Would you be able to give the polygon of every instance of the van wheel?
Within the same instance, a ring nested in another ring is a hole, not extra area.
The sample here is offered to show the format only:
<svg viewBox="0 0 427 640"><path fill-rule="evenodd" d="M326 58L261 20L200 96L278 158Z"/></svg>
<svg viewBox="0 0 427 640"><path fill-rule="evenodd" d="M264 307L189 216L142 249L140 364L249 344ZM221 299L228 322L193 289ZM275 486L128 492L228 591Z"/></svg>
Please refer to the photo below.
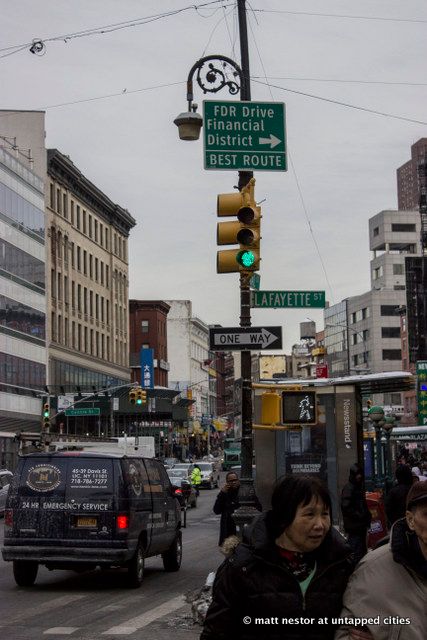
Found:
<svg viewBox="0 0 427 640"><path fill-rule="evenodd" d="M179 570L181 565L182 557L182 535L179 531L173 543L168 551L162 554L164 569L169 572L174 572Z"/></svg>
<svg viewBox="0 0 427 640"><path fill-rule="evenodd" d="M136 551L134 555L128 564L128 568L127 583L130 588L139 588L141 585L143 580L145 561L144 550L140 542L137 547Z"/></svg>
<svg viewBox="0 0 427 640"><path fill-rule="evenodd" d="M37 576L38 570L38 563L31 561L25 561L13 560L13 571L15 580L18 586L26 587L33 586Z"/></svg>

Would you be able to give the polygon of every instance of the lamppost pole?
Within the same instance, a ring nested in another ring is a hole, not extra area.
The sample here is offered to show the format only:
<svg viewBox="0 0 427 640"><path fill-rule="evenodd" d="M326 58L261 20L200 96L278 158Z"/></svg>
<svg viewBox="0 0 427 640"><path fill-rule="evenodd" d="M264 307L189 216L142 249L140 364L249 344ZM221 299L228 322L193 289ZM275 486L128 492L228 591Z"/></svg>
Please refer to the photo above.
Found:
<svg viewBox="0 0 427 640"><path fill-rule="evenodd" d="M234 95L240 91L240 100L251 101L248 39L246 15L246 0L237 0L241 59L241 69L234 61L224 56L207 56L197 61L190 70L187 82L187 91L188 111L178 115L174 122L178 126L180 138L184 140L198 140L203 122L201 117L196 111L198 106L193 103L193 78L197 71L196 81L203 92L215 93L226 87ZM241 450L241 484L239 496L241 505L234 515L238 531L242 536L244 526L250 523L256 513L252 471L253 444L252 437L252 402L251 351L241 351L242 402L241 411L242 427ZM243 270L240 274L240 327L251 327L250 298L250 279L254 273ZM247 185L253 176L252 171L239 171L238 180L238 187L240 191ZM240 81L240 87L237 82L237 77Z"/></svg>

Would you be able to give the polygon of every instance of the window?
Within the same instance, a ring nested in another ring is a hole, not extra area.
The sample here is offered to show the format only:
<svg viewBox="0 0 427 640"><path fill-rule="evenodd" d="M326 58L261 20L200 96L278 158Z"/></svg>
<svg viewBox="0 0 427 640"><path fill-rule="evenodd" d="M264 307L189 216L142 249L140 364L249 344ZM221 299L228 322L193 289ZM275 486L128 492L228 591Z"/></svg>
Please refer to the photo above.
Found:
<svg viewBox="0 0 427 640"><path fill-rule="evenodd" d="M88 304L87 293L87 289L88 288L84 287L83 297L84 313L87 314L88 310Z"/></svg>
<svg viewBox="0 0 427 640"><path fill-rule="evenodd" d="M95 258L95 281L98 282L98 265L99 261L98 258Z"/></svg>
<svg viewBox="0 0 427 640"><path fill-rule="evenodd" d="M94 241L97 242L98 242L98 221L96 220L94 220Z"/></svg>
<svg viewBox="0 0 427 640"><path fill-rule="evenodd" d="M100 279L101 285L104 285L104 264L101 260L100 262Z"/></svg>
<svg viewBox="0 0 427 640"><path fill-rule="evenodd" d="M103 244L103 225L104 224L100 223L100 245L102 248Z"/></svg>
<svg viewBox="0 0 427 640"><path fill-rule="evenodd" d="M93 276L93 258L92 254L89 254L89 276L92 280Z"/></svg>
<svg viewBox="0 0 427 640"><path fill-rule="evenodd" d="M373 236L375 237L379 235L379 227L375 227L373 230Z"/></svg>
<svg viewBox="0 0 427 640"><path fill-rule="evenodd" d="M382 351L382 359L385 360L394 360L392 361L400 360L402 359L401 350L402 349L387 349Z"/></svg>
<svg viewBox="0 0 427 640"><path fill-rule="evenodd" d="M82 327L80 323L78 325L78 342L77 347L80 352L82 348Z"/></svg>
<svg viewBox="0 0 427 640"><path fill-rule="evenodd" d="M60 189L57 189L56 207L57 213L61 214L61 198Z"/></svg>
<svg viewBox="0 0 427 640"><path fill-rule="evenodd" d="M382 327L381 330L381 337L384 338L400 338L400 327Z"/></svg>
<svg viewBox="0 0 427 640"><path fill-rule="evenodd" d="M82 308L81 299L81 286L82 285L78 284L77 295L77 307L79 312L81 312Z"/></svg>
<svg viewBox="0 0 427 640"><path fill-rule="evenodd" d="M95 296L95 317L97 321L99 318L99 296L97 293Z"/></svg>
<svg viewBox="0 0 427 640"><path fill-rule="evenodd" d="M71 225L75 226L74 225L74 202L71 198L70 207L70 219Z"/></svg>
<svg viewBox="0 0 427 640"><path fill-rule="evenodd" d="M71 253L71 265L73 269L75 265L74 258L74 244L73 241L70 245Z"/></svg>
<svg viewBox="0 0 427 640"><path fill-rule="evenodd" d="M416 230L416 225L414 224L402 223L392 223L392 232L415 232Z"/></svg>
<svg viewBox="0 0 427 640"><path fill-rule="evenodd" d="M89 314L92 318L93 316L93 293L91 290L89 293Z"/></svg>
<svg viewBox="0 0 427 640"><path fill-rule="evenodd" d="M76 207L76 225L78 230L80 230L80 207L78 204Z"/></svg>
<svg viewBox="0 0 427 640"><path fill-rule="evenodd" d="M89 233L89 237L92 238L92 217L89 213L88 220L88 225Z"/></svg>
<svg viewBox="0 0 427 640"><path fill-rule="evenodd" d="M375 280L383 276L383 266L379 266L373 270L373 279Z"/></svg>
<svg viewBox="0 0 427 640"><path fill-rule="evenodd" d="M396 315L396 311L397 307L396 305L381 305L380 310L381 317L382 316L392 316Z"/></svg>
<svg viewBox="0 0 427 640"><path fill-rule="evenodd" d="M109 285L109 267L110 266L106 265L106 271L105 284L107 288Z"/></svg>
<svg viewBox="0 0 427 640"><path fill-rule="evenodd" d="M55 189L53 183L50 183L50 206L54 211L55 205Z"/></svg>
<svg viewBox="0 0 427 640"><path fill-rule="evenodd" d="M149 331L149 321L147 320L142 320L141 323L141 333L148 333Z"/></svg>
<svg viewBox="0 0 427 640"><path fill-rule="evenodd" d="M404 265L402 264L393 264L393 275L403 275L404 273Z"/></svg>
<svg viewBox="0 0 427 640"><path fill-rule="evenodd" d="M81 271L81 249L78 245L77 247L77 270L80 271Z"/></svg>
<svg viewBox="0 0 427 640"><path fill-rule="evenodd" d="M83 210L83 233L86 234L86 212L87 211Z"/></svg>
<svg viewBox="0 0 427 640"><path fill-rule="evenodd" d="M87 252L85 249L83 252L83 271L84 275L87 275Z"/></svg>
<svg viewBox="0 0 427 640"><path fill-rule="evenodd" d="M76 282L72 281L71 286L71 301L72 307L74 310L75 306L75 283Z"/></svg>
<svg viewBox="0 0 427 640"><path fill-rule="evenodd" d="M68 206L67 195L65 192L63 195L63 212L64 218L66 218L67 220L68 214Z"/></svg>

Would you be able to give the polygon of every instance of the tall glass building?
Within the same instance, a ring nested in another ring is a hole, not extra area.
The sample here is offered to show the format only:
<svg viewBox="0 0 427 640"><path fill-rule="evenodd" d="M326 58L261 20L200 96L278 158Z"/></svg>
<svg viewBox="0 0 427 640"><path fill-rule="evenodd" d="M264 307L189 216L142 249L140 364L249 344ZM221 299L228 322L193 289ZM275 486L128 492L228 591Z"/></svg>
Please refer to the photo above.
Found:
<svg viewBox="0 0 427 640"><path fill-rule="evenodd" d="M46 384L46 305L45 282L45 215L43 179L28 168L24 158L0 147L0 441L2 432L40 429L40 399L37 395L37 390L43 390ZM2 449L0 445L0 466L7 461L1 459Z"/></svg>

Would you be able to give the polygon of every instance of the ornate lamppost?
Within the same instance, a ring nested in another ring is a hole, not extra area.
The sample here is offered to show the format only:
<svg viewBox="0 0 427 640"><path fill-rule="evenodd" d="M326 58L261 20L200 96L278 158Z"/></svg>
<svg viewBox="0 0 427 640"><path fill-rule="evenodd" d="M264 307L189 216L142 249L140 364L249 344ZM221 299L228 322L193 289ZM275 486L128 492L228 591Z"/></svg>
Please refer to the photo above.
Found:
<svg viewBox="0 0 427 640"><path fill-rule="evenodd" d="M202 116L197 111L198 105L193 102L194 98L193 89L193 78L195 74L197 83L204 93L217 93L226 87L231 95L235 95L239 93L242 82L242 72L239 66L231 59L225 56L219 55L210 55L199 59L192 67L189 72L187 82L187 92L188 110L179 114L174 121L179 130L179 136L181 140L192 141L198 140L200 135L200 130L203 124Z"/></svg>

